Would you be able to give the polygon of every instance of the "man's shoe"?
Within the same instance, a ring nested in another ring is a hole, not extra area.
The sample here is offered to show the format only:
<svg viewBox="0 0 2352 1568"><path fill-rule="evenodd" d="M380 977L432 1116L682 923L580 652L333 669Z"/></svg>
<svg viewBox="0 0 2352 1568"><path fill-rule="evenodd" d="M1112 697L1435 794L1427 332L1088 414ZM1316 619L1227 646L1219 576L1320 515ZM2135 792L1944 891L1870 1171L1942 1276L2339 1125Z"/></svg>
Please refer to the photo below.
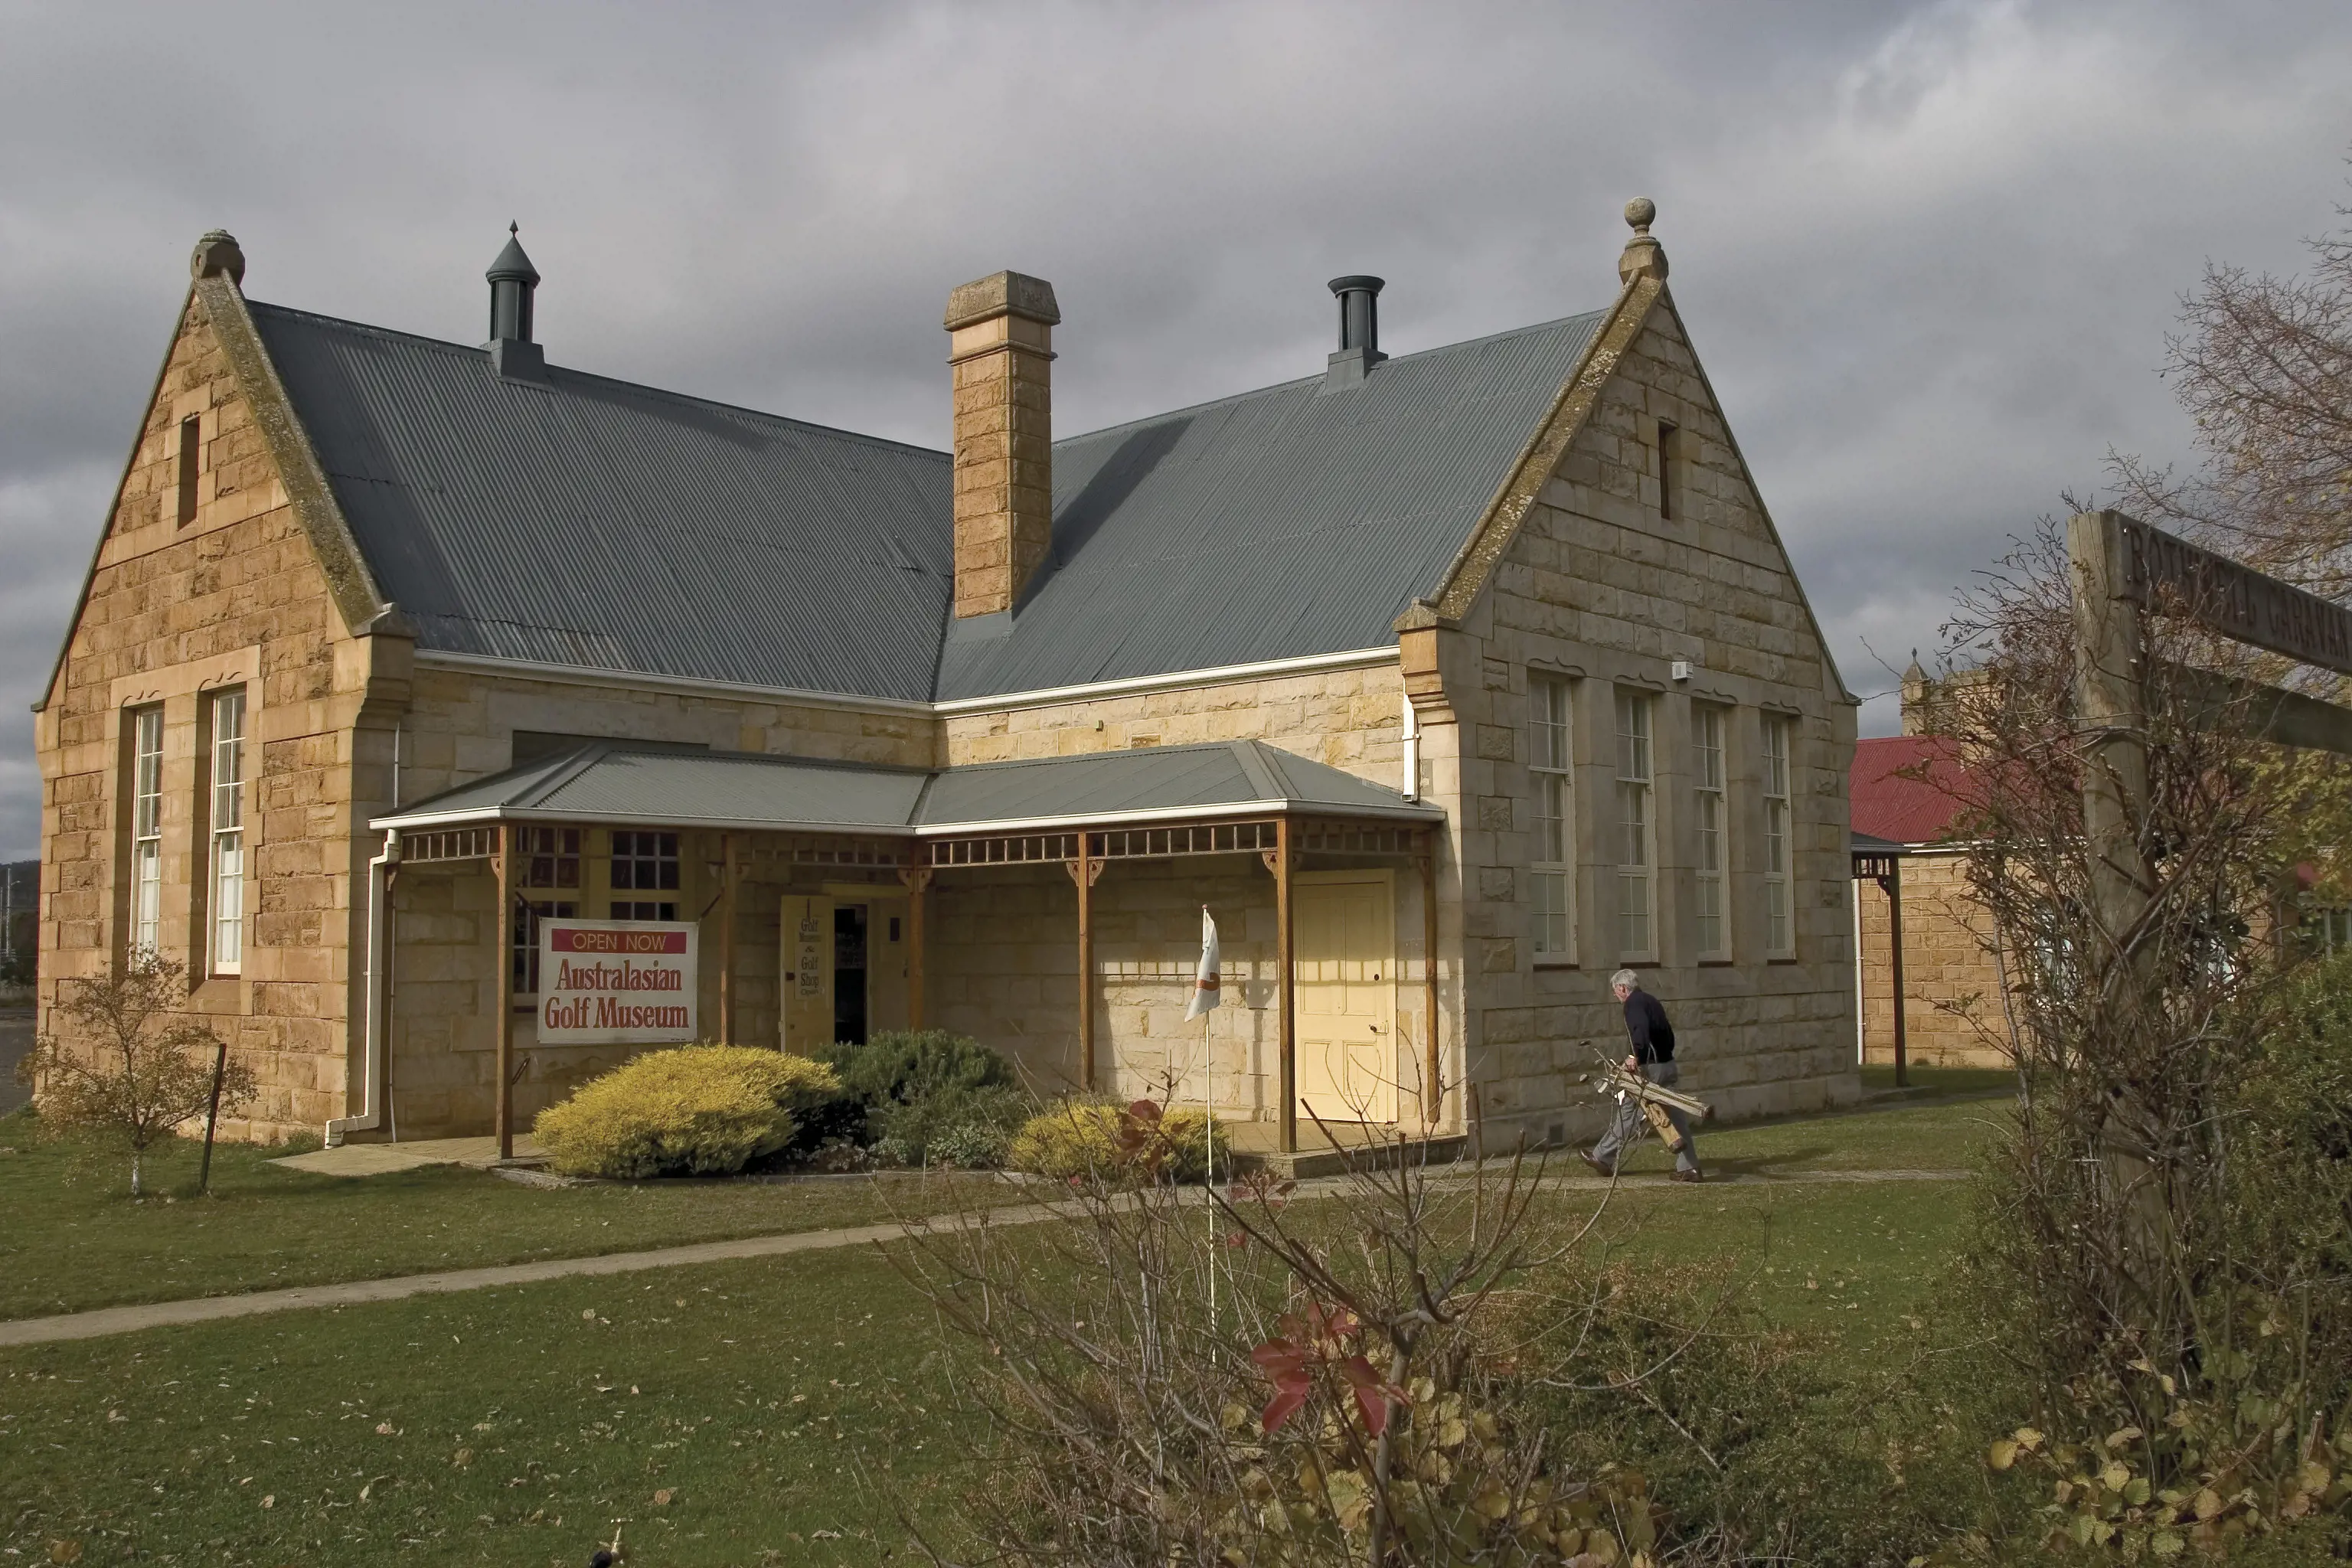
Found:
<svg viewBox="0 0 2352 1568"><path fill-rule="evenodd" d="M1695 1168L1686 1170L1678 1168L1672 1173L1672 1179L1676 1182L1685 1183L1703 1183L1706 1179L1703 1170Z"/></svg>
<svg viewBox="0 0 2352 1568"><path fill-rule="evenodd" d="M1598 1159L1590 1152L1579 1151L1579 1158L1601 1178L1614 1180L1616 1173L1614 1169Z"/></svg>

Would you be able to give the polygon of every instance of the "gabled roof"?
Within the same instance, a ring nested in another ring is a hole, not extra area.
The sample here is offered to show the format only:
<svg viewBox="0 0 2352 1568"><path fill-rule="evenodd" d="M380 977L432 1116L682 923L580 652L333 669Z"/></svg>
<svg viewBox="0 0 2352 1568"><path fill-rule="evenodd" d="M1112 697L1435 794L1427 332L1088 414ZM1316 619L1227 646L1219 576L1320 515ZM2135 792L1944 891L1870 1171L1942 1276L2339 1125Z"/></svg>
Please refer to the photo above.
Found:
<svg viewBox="0 0 2352 1568"><path fill-rule="evenodd" d="M1604 313L1596 312L1388 360L1360 384L1328 390L1321 374L1055 443L1054 551L1001 638L965 640L952 629L941 661L939 697L952 700L1393 645L1393 622L1413 599L1433 590L1581 359Z"/></svg>
<svg viewBox="0 0 2352 1568"><path fill-rule="evenodd" d="M1898 736L1857 741L1850 775L1850 816L1853 832L1910 847L1944 841L1969 805L1969 773L1961 760L1958 740L1946 736Z"/></svg>
<svg viewBox="0 0 2352 1568"><path fill-rule="evenodd" d="M1320 375L1056 443L1054 553L1013 616L951 626L950 456L551 366L541 379L500 379L483 350L251 302L252 318L374 580L415 626L419 648L560 666L906 700L982 697L1390 646L1398 614L1437 586L1589 350L1604 311L1391 359L1358 385L1328 389Z"/></svg>
<svg viewBox="0 0 2352 1568"><path fill-rule="evenodd" d="M929 700L949 600L948 456L551 366L543 382L498 377L485 351L251 302L251 314L377 584L415 626L419 647L543 663L883 698Z"/></svg>
<svg viewBox="0 0 2352 1568"><path fill-rule="evenodd" d="M810 830L912 837L1293 813L1435 821L1442 812L1337 769L1254 741L1144 749L925 770L606 741L586 743L405 806L372 821L372 827L414 829L498 820L638 823L661 826Z"/></svg>

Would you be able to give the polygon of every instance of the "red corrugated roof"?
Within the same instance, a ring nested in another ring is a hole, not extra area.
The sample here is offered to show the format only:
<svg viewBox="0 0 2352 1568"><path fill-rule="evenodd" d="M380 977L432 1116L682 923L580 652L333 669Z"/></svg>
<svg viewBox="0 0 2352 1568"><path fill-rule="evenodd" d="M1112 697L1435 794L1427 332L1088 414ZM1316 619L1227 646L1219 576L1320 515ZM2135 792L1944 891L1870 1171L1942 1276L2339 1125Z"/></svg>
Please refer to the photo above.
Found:
<svg viewBox="0 0 2352 1568"><path fill-rule="evenodd" d="M1851 823L1855 831L1904 844L1928 844L1945 838L1967 805L1967 773L1960 762L1958 741L1947 736L1901 736L1858 741L1850 777Z"/></svg>

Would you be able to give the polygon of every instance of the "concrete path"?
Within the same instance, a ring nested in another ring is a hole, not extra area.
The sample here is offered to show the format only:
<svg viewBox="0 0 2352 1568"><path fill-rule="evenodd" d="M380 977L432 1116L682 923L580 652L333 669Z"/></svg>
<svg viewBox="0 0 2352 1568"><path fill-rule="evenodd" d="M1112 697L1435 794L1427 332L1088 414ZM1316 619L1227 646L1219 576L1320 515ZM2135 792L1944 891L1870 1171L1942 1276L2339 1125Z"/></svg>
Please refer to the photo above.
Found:
<svg viewBox="0 0 2352 1568"><path fill-rule="evenodd" d="M419 1296L857 1247L899 1238L907 1226L896 1221L852 1227L747 1237L653 1249L100 1309L46 1317L0 1321L0 1349L83 1339L286 1311L360 1305ZM1794 1185L1958 1181L1969 1173L1945 1170L1856 1170L1799 1173L1784 1175L1733 1174L1711 1180L1707 1186ZM1033 1224L1065 1211L1066 1205L1032 1204L989 1211L989 1224ZM1613 1184L1597 1177L1546 1175L1545 1184L1572 1191L1601 1191ZM1663 1173L1622 1177L1614 1184L1619 1190L1674 1185ZM1342 1178L1318 1178L1299 1184L1301 1198L1339 1190Z"/></svg>
<svg viewBox="0 0 2352 1568"><path fill-rule="evenodd" d="M387 1142L347 1143L267 1162L274 1165L320 1174L351 1177L363 1177L446 1163L485 1170L499 1163L497 1138L490 1136ZM514 1144L517 1160L543 1159L543 1151L529 1136L518 1136Z"/></svg>

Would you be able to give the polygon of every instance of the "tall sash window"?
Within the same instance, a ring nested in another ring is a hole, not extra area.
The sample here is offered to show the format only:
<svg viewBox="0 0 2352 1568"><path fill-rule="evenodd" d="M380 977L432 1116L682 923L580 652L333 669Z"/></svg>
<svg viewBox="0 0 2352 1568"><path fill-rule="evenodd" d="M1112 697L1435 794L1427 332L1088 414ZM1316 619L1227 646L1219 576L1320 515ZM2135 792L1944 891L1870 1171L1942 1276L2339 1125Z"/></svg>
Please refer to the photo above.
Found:
<svg viewBox="0 0 2352 1568"><path fill-rule="evenodd" d="M211 969L216 974L240 973L245 921L246 836L243 818L246 801L246 692L238 689L219 692L211 699L210 838L210 882L208 901Z"/></svg>
<svg viewBox="0 0 2352 1568"><path fill-rule="evenodd" d="M1620 955L1631 959L1654 958L1654 837L1652 698L1643 691L1620 689L1617 694L1619 844L1618 900Z"/></svg>
<svg viewBox="0 0 2352 1568"><path fill-rule="evenodd" d="M163 714L159 707L135 711L131 716L131 876L130 946L134 955L153 955L159 951L161 897L161 773Z"/></svg>
<svg viewBox="0 0 2352 1568"><path fill-rule="evenodd" d="M1528 868L1534 902L1534 952L1539 960L1572 961L1570 711L1568 682L1555 678L1530 677L1530 767L1534 786L1535 846Z"/></svg>
<svg viewBox="0 0 2352 1568"><path fill-rule="evenodd" d="M1729 944L1725 916L1725 816L1724 716L1722 709L1704 703L1693 706L1694 810L1696 827L1695 912L1696 957L1703 962L1727 959Z"/></svg>

